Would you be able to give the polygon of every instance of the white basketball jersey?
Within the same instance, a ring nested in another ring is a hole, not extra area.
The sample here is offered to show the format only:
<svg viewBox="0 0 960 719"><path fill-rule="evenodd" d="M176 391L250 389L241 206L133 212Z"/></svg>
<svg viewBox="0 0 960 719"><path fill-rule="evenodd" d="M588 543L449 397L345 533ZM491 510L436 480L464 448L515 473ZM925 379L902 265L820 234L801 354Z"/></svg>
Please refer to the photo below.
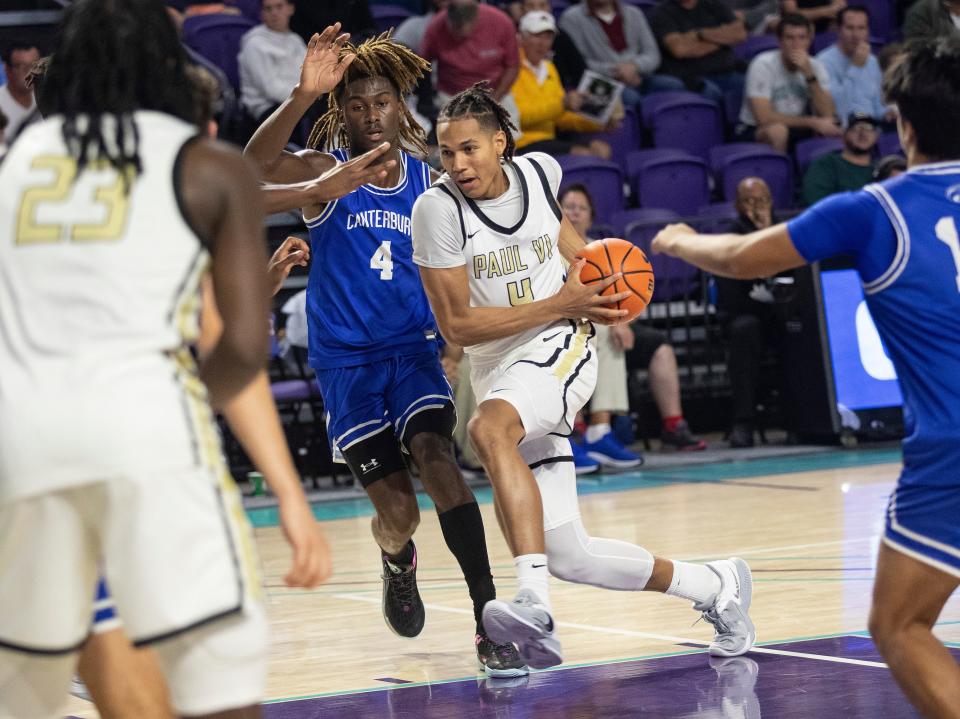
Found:
<svg viewBox="0 0 960 719"><path fill-rule="evenodd" d="M62 118L55 117L26 129L0 165L0 367L0 501L114 476L133 468L183 466L196 454L186 406L204 392L195 376L186 346L196 338L200 278L208 265L208 254L182 214L176 187L181 151L197 129L161 112L135 113L142 170L127 192L122 177L106 162L95 163L79 174L62 138Z"/></svg>
<svg viewBox="0 0 960 719"><path fill-rule="evenodd" d="M565 267L558 249L558 241L562 215L543 167L544 161L556 162L539 153L514 158L513 165L516 171L508 192L521 195L522 202L519 216L511 226L498 225L483 209L486 202L479 203L464 196L449 175L445 174L420 198L444 196L444 209L455 204L460 231L455 241L462 247L462 260L458 264L466 263L472 307L507 307L549 298L563 287ZM510 354L549 328L551 322L509 337L466 347L473 367L488 367L498 364ZM442 262L434 262L435 254L428 245L430 238L417 237L415 216L415 261L426 266L443 266Z"/></svg>

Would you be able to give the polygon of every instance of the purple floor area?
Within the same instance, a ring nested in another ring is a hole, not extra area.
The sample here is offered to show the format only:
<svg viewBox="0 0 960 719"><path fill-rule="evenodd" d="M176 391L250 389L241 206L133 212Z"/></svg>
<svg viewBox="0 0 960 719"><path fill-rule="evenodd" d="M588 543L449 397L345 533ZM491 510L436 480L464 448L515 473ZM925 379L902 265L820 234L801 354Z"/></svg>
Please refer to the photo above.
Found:
<svg viewBox="0 0 960 719"><path fill-rule="evenodd" d="M885 668L800 657L758 653L722 661L699 653L620 663L579 667L540 673L517 680L476 679L426 686L412 686L265 705L265 719L441 718L588 719L632 717L710 719L807 719L914 718L919 715L910 707ZM766 648L868 661L881 661L871 641L864 637L845 636L833 638L773 645Z"/></svg>

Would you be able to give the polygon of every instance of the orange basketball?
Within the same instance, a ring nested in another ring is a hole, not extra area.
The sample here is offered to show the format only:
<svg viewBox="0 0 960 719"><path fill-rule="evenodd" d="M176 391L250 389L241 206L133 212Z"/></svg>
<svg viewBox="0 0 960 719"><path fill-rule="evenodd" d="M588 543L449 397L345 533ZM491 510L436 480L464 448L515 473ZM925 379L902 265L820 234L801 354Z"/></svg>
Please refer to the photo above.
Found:
<svg viewBox="0 0 960 719"><path fill-rule="evenodd" d="M631 320L641 313L648 305L652 297L654 289L654 277L652 267L644 252L634 244L619 238L606 238L590 242L577 253L577 257L585 259L586 263L581 270L580 279L585 285L598 282L618 272L622 273L622 277L604 291L603 295L611 295L628 290L632 292L632 296L618 303L617 308L627 310L628 314L623 320Z"/></svg>

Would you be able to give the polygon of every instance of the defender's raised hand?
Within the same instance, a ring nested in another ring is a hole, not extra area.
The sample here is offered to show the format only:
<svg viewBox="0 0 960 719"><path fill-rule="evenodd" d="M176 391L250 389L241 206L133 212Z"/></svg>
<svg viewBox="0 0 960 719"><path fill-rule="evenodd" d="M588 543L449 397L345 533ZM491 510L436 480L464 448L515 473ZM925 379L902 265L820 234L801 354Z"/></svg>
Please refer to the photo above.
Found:
<svg viewBox="0 0 960 719"><path fill-rule="evenodd" d="M349 33L338 34L342 24L338 22L318 34L313 34L308 43L297 90L305 95L316 98L333 90L342 78L346 70L356 57L353 53L341 53L344 45L350 37Z"/></svg>

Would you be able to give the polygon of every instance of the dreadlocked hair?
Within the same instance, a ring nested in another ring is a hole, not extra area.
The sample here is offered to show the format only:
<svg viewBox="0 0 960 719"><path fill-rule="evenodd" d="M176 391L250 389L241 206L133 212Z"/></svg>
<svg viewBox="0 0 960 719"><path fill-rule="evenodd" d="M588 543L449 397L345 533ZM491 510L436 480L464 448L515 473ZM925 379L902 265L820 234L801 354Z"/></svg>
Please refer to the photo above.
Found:
<svg viewBox="0 0 960 719"><path fill-rule="evenodd" d="M475 84L452 97L441 110L437 119L437 123L470 118L477 120L481 127L495 132L499 130L506 134L506 146L503 158L508 160L512 159L516 148L513 132L518 131L506 109L494 99L489 84L484 81Z"/></svg>
<svg viewBox="0 0 960 719"><path fill-rule="evenodd" d="M75 0L66 10L58 30L53 57L43 77L43 91L47 113L64 115L63 136L70 155L76 159L78 175L89 165L107 162L123 177L127 191L142 168L139 150L139 134L132 115L135 110L153 110L172 115L192 123L196 115L190 83L186 74L187 61L172 22L160 0Z"/></svg>
<svg viewBox="0 0 960 719"><path fill-rule="evenodd" d="M406 47L391 39L391 30L358 44L345 43L340 56L351 53L357 57L348 68L338 85L327 95L328 111L315 122L306 146L313 149L331 149L349 145L349 138L342 120L341 96L351 82L368 78L382 77L390 81L400 98L401 114L399 133L401 144L413 149L422 156L426 155L426 135L412 115L404 100L405 96L414 91L419 81L430 69L430 63Z"/></svg>

